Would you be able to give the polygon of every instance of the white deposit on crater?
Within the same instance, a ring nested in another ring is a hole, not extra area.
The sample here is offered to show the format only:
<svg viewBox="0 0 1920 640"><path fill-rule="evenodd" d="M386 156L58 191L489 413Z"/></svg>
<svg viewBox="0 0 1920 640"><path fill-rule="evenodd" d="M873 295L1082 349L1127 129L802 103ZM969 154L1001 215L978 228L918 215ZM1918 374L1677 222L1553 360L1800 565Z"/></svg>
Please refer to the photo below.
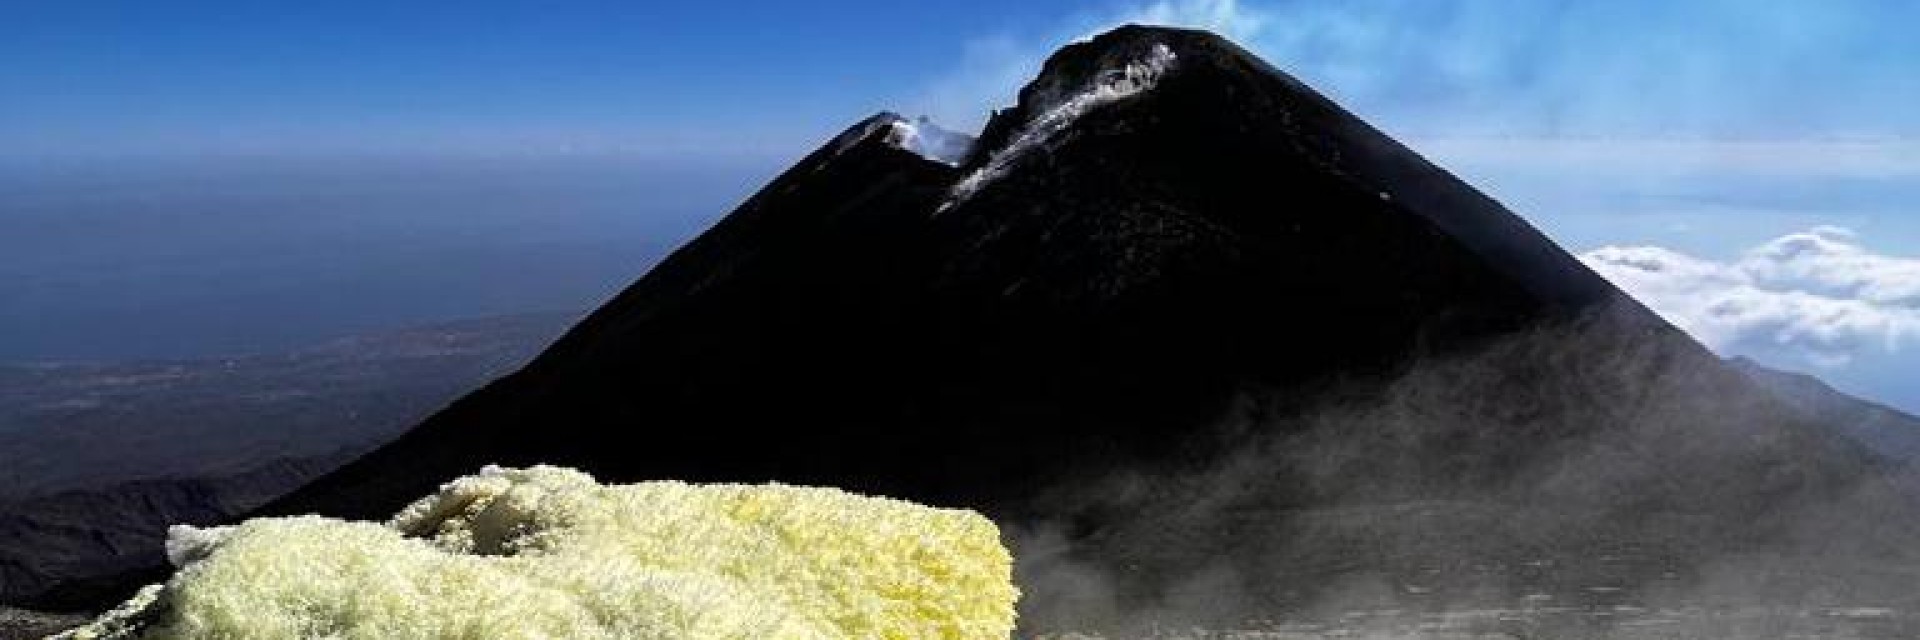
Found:
<svg viewBox="0 0 1920 640"><path fill-rule="evenodd" d="M168 556L183 565L167 583L153 586L92 624L54 637L61 639L256 639L567 638L644 639L1009 638L1018 592L1011 582L1011 558L994 523L971 511L939 509L820 488L655 482L606 486L577 471L551 467L492 469L449 483L383 525L315 517L267 518L209 531L177 526L168 540Z"/></svg>

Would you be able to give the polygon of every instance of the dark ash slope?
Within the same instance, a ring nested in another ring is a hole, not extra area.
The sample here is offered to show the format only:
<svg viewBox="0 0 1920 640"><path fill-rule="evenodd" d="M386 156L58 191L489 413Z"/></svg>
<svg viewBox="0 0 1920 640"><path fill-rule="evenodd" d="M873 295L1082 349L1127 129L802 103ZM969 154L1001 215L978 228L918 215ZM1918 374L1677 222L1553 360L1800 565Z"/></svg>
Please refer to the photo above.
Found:
<svg viewBox="0 0 1920 640"><path fill-rule="evenodd" d="M1513 215L1293 81L1213 36L1180 30L1126 29L1058 53L1016 108L996 116L967 165L954 170L887 144L888 115L869 119L796 166L585 321L526 369L465 399L391 445L274 507L374 517L481 463L574 463L613 479L652 477L819 482L949 504L1010 505L1068 469L1197 452L1192 438L1248 390L1295 390L1390 372L1411 358L1465 348L1485 338L1615 304L1620 295ZM1170 46L1178 59L1156 88L1091 110L963 200L939 212L953 185L1048 106L1040 94L1072 92L1157 45ZM1638 330L1678 338L1648 313L1631 308Z"/></svg>

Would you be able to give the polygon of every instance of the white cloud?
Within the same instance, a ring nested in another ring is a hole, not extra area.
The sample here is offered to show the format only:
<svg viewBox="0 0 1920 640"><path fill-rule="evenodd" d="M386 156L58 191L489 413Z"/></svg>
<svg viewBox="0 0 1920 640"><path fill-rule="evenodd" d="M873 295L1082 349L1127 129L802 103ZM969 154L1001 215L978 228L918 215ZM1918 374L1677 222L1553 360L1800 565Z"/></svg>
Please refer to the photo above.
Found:
<svg viewBox="0 0 1920 640"><path fill-rule="evenodd" d="M1821 227L1780 237L1751 249L1732 261L1714 261L1655 246L1609 246L1587 252L1580 257L1592 268L1718 352L1757 355L1784 352L1823 366L1841 366L1861 356L1898 352L1920 339L1920 259L1875 253L1862 245L1854 232L1839 227Z"/></svg>

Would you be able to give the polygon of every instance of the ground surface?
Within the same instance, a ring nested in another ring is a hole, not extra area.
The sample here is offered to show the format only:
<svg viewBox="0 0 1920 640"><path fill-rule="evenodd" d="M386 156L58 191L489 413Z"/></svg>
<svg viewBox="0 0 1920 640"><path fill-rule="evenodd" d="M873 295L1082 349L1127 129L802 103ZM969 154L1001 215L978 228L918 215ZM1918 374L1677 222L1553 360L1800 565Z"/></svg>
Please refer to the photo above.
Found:
<svg viewBox="0 0 1920 640"><path fill-rule="evenodd" d="M1633 607L1589 608L1538 607L1525 609L1416 612L1399 610L1353 611L1316 619L1298 619L1250 624L1245 629L1159 629L1126 636L1100 636L1072 633L1039 637L1045 640L1117 640L1124 638L1147 640L1312 640L1337 638L1355 640L1887 640L1920 635L1920 619L1910 613L1878 608L1779 609L1754 607L1649 609Z"/></svg>
<svg viewBox="0 0 1920 640"><path fill-rule="evenodd" d="M42 613L4 607L0 607L0 640L23 640L36 639L83 623L85 618Z"/></svg>

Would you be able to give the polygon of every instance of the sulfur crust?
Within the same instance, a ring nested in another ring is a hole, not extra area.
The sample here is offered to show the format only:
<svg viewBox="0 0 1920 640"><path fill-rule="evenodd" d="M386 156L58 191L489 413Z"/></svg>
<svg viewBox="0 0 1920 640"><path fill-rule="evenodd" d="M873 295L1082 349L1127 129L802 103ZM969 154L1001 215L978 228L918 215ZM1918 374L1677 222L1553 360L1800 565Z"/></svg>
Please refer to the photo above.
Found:
<svg viewBox="0 0 1920 640"><path fill-rule="evenodd" d="M306 517L258 519L226 529L175 537L206 541L207 549L168 549L194 558L163 587L151 588L100 621L56 638L222 639L591 638L648 639L1009 638L1017 593L1011 582L1011 560L993 523L977 514L817 488L653 482L603 487L581 472L552 467L512 470L493 468L448 484L437 494L416 502L385 525Z"/></svg>

